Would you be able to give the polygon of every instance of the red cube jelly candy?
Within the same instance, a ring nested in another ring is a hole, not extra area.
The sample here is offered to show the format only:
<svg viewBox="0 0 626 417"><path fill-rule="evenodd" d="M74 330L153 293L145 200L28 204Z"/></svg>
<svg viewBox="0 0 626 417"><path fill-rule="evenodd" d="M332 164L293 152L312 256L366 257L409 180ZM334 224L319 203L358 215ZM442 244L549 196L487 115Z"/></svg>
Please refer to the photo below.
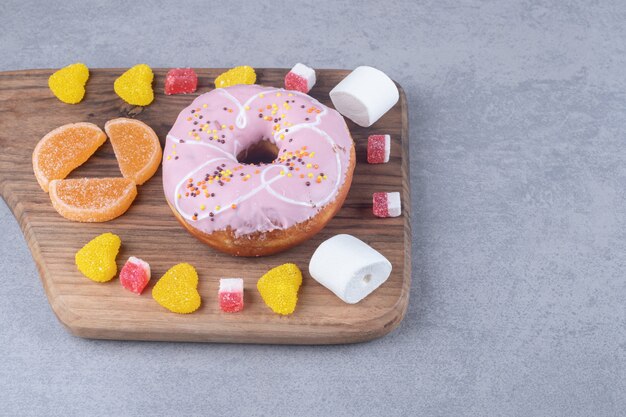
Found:
<svg viewBox="0 0 626 417"><path fill-rule="evenodd" d="M311 68L298 62L287 74L285 78L285 87L286 89L299 91L304 93L308 93L314 85L316 81L315 71Z"/></svg>
<svg viewBox="0 0 626 417"><path fill-rule="evenodd" d="M220 286L218 294L219 298L220 309L225 312L238 312L244 309L243 288L243 279L239 278L222 278L220 281Z"/></svg>
<svg viewBox="0 0 626 417"><path fill-rule="evenodd" d="M165 82L165 94L169 95L176 94L183 94L192 93L196 91L198 79L194 70L190 68L175 68L168 71Z"/></svg>
<svg viewBox="0 0 626 417"><path fill-rule="evenodd" d="M131 256L125 264L119 274L120 282L123 287L136 294L141 294L148 283L150 279L150 267L148 263L138 258Z"/></svg>
<svg viewBox="0 0 626 417"><path fill-rule="evenodd" d="M377 164L386 163L389 161L390 151L390 135L371 135L368 137L367 152L367 159L368 163L373 164Z"/></svg>
<svg viewBox="0 0 626 417"><path fill-rule="evenodd" d="M373 213L375 216L384 218L391 217L397 217L401 215L401 201L399 192L377 192L373 194Z"/></svg>

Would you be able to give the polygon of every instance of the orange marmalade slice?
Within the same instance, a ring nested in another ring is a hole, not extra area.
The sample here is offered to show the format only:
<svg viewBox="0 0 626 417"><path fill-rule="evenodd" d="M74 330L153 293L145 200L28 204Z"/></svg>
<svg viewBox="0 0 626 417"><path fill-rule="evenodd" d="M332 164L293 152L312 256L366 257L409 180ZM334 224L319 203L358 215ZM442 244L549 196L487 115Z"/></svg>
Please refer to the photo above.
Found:
<svg viewBox="0 0 626 417"><path fill-rule="evenodd" d="M49 183L49 192L52 204L58 213L70 220L82 222L103 222L116 218L125 212L131 205L137 194L136 184L130 179L124 178L83 178L81 179L70 179L54 180Z"/></svg>
<svg viewBox="0 0 626 417"><path fill-rule="evenodd" d="M48 191L50 181L64 178L73 170L87 161L92 154L107 140L103 131L96 125L84 122L64 125L53 130L44 136L36 146L32 156L33 169L38 183L44 191Z"/></svg>
<svg viewBox="0 0 626 417"><path fill-rule="evenodd" d="M140 185L144 183L153 176L160 164L162 156L162 150L157 136L153 130L146 124L138 120L123 118L118 118L108 121L105 125L105 130L110 139L121 171L124 177L132 180L136 183Z"/></svg>

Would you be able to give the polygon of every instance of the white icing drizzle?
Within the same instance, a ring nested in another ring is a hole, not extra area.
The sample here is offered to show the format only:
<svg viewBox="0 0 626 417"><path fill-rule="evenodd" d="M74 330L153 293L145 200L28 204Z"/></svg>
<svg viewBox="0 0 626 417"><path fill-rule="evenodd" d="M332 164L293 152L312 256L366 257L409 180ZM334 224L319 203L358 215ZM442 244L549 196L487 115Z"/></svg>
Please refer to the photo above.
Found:
<svg viewBox="0 0 626 417"><path fill-rule="evenodd" d="M236 158L233 157L233 155L216 146L209 143L203 142L196 142L184 141L169 133L166 137L174 141L178 144L190 145L207 147L216 150L225 155L225 157L232 161L237 162Z"/></svg>

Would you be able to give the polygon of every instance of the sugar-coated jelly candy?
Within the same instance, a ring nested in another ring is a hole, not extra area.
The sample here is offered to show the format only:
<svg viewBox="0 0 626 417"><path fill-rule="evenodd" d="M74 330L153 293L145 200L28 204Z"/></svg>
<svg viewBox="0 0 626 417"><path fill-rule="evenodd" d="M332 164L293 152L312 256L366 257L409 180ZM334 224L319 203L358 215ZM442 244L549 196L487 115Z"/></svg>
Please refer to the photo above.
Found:
<svg viewBox="0 0 626 417"><path fill-rule="evenodd" d="M194 70L190 68L175 68L169 70L166 76L165 83L165 87L164 91L166 95L181 94L186 94L195 92L197 88L198 78Z"/></svg>
<svg viewBox="0 0 626 417"><path fill-rule="evenodd" d="M316 75L313 69L301 63L297 63L287 74L285 77L285 87L286 89L299 91L304 93L308 93L312 89L316 82Z"/></svg>
<svg viewBox="0 0 626 417"><path fill-rule="evenodd" d="M262 276L257 283L257 288L265 303L276 313L283 315L287 315L294 312L298 298L298 290L302 283L302 274L298 267L292 263L287 263L272 269Z"/></svg>
<svg viewBox="0 0 626 417"><path fill-rule="evenodd" d="M145 64L140 64L132 67L115 80L114 85L114 90L118 96L131 105L140 106L147 106L153 101L154 97L152 86L154 75L151 68Z"/></svg>
<svg viewBox="0 0 626 417"><path fill-rule="evenodd" d="M220 285L218 293L220 309L225 312L238 312L244 309L244 300L243 296L244 290L243 283L243 279L239 278L222 278L220 281Z"/></svg>
<svg viewBox="0 0 626 417"><path fill-rule="evenodd" d="M114 278L117 272L116 257L119 251L121 244L121 239L117 235L110 233L105 233L96 237L89 242L78 251L75 256L75 262L80 272L88 278L97 282L105 282Z"/></svg>
<svg viewBox="0 0 626 417"><path fill-rule="evenodd" d="M141 259L131 256L122 268L119 276L121 285L130 291L137 294L141 294L148 283L151 275L149 264Z"/></svg>
<svg viewBox="0 0 626 417"><path fill-rule="evenodd" d="M82 63L76 63L65 67L57 71L50 76L48 82L49 87L55 96L64 103L73 104L79 103L83 98L85 94L85 85L89 77L89 71L87 66Z"/></svg>
<svg viewBox="0 0 626 417"><path fill-rule="evenodd" d="M401 201L399 192L378 192L373 194L373 213L375 216L384 218L389 217L396 217L400 216L401 212Z"/></svg>
<svg viewBox="0 0 626 417"><path fill-rule="evenodd" d="M234 85L243 84L254 84L256 81L256 74L253 68L249 66L238 66L227 71L218 76L215 80L215 88L222 88Z"/></svg>
<svg viewBox="0 0 626 417"><path fill-rule="evenodd" d="M367 159L368 163L373 164L377 164L386 163L389 161L390 153L390 135L371 135L368 137L367 152Z"/></svg>
<svg viewBox="0 0 626 417"><path fill-rule="evenodd" d="M152 290L152 296L160 305L175 313L184 314L188 314L197 310L201 304L201 297L197 290L198 282L198 275L194 267L187 263L180 263L170 268L159 280L154 286Z"/></svg>

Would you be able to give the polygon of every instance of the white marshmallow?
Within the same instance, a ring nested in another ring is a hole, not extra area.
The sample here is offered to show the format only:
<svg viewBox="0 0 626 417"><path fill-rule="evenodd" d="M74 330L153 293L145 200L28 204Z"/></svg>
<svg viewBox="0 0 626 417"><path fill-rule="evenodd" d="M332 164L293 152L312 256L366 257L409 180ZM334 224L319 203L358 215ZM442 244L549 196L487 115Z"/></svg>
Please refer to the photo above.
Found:
<svg viewBox="0 0 626 417"><path fill-rule="evenodd" d="M353 71L330 91L330 97L337 111L357 124L363 127L369 127L374 123L396 104L399 99L399 92L395 84L386 74L379 70L368 66L360 66Z"/></svg>
<svg viewBox="0 0 626 417"><path fill-rule="evenodd" d="M315 251L310 261L309 272L314 279L334 293L346 303L354 304L360 301L386 281L392 271L392 265L384 256L367 244L353 236L345 234L339 234L325 241Z"/></svg>

